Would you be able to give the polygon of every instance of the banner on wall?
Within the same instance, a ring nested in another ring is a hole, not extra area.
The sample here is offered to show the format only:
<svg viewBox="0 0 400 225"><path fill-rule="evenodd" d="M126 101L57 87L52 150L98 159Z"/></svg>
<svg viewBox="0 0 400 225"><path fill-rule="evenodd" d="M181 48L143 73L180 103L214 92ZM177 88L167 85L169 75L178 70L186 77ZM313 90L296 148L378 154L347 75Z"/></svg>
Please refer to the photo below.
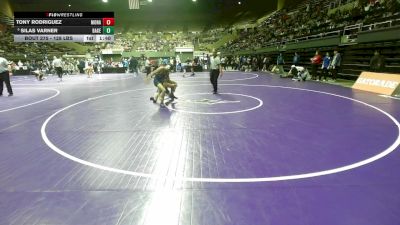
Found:
<svg viewBox="0 0 400 225"><path fill-rule="evenodd" d="M183 53L186 52L190 52L190 53L194 51L194 47L187 46L189 47L177 47L175 48L175 52Z"/></svg>
<svg viewBox="0 0 400 225"><path fill-rule="evenodd" d="M394 95L400 83L400 74L375 73L373 72L362 72L361 74L355 83L352 88L354 89L361 90L387 95Z"/></svg>

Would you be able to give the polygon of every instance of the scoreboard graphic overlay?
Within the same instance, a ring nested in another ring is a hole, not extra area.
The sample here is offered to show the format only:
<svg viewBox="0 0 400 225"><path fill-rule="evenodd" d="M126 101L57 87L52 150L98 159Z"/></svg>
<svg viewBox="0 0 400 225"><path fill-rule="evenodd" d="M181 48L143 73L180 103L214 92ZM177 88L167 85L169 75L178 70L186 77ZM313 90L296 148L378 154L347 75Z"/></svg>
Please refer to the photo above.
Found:
<svg viewBox="0 0 400 225"><path fill-rule="evenodd" d="M114 12L14 12L14 42L114 42L114 27L115 21L114 16Z"/></svg>

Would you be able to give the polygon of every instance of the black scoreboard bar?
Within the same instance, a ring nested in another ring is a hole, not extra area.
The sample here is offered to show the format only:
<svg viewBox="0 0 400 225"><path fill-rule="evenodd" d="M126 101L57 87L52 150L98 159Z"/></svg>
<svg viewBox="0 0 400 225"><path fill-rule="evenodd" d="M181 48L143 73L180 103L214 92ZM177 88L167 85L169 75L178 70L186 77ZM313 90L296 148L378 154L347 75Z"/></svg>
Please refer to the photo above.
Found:
<svg viewBox="0 0 400 225"><path fill-rule="evenodd" d="M114 12L14 12L14 18L114 18Z"/></svg>
<svg viewBox="0 0 400 225"><path fill-rule="evenodd" d="M15 17L14 22L14 26L108 26L111 24L105 24L102 22L106 22L102 19L94 18L56 18L58 19L53 18L49 19L45 18L20 18L16 19Z"/></svg>
<svg viewBox="0 0 400 225"><path fill-rule="evenodd" d="M14 42L57 42L61 41L82 42L114 42L114 26L115 22L114 17L114 12L14 12ZM47 38L46 35L50 35Z"/></svg>
<svg viewBox="0 0 400 225"><path fill-rule="evenodd" d="M100 35L107 31L105 30L103 32L103 27L101 26L81 26L77 27L71 26L46 27L29 27L25 26L23 27L14 27L14 33L15 35L24 34L98 34Z"/></svg>

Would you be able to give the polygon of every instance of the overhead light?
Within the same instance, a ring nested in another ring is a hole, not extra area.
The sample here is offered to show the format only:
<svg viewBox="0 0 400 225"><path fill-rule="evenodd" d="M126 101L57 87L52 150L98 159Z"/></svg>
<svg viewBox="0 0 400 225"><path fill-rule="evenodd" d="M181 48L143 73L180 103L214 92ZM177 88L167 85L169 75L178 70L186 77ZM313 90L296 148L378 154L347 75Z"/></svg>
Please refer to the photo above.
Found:
<svg viewBox="0 0 400 225"><path fill-rule="evenodd" d="M107 0L102 0L102 2L107 3L109 1Z"/></svg>
<svg viewBox="0 0 400 225"><path fill-rule="evenodd" d="M196 2L198 0L193 0L191 1Z"/></svg>
<svg viewBox="0 0 400 225"><path fill-rule="evenodd" d="M69 4L68 7L71 7L71 4Z"/></svg>
<svg viewBox="0 0 400 225"><path fill-rule="evenodd" d="M238 4L241 5L241 2L239 0Z"/></svg>
<svg viewBox="0 0 400 225"><path fill-rule="evenodd" d="M148 0L148 2L152 2L152 0Z"/></svg>

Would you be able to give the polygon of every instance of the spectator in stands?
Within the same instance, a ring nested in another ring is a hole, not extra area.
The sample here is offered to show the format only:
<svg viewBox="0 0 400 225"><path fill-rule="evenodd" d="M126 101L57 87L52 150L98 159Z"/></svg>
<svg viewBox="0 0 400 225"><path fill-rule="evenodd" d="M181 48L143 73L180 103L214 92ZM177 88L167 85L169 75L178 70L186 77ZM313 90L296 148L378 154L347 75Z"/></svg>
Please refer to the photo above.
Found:
<svg viewBox="0 0 400 225"><path fill-rule="evenodd" d="M378 50L377 49L374 53L374 56L371 58L370 63L370 70L374 72L383 72L385 67L385 60L383 56L382 56Z"/></svg>
<svg viewBox="0 0 400 225"><path fill-rule="evenodd" d="M298 66L300 62L300 56L296 51L295 54L293 58L293 65Z"/></svg>
<svg viewBox="0 0 400 225"><path fill-rule="evenodd" d="M10 81L10 76L12 76L12 68L11 63L10 63L5 59L6 58L0 57L0 96L4 95L3 94L3 82L6 84L7 90L9 94L8 96L13 96L13 92Z"/></svg>
<svg viewBox="0 0 400 225"><path fill-rule="evenodd" d="M338 72L340 70L342 58L340 52L339 54L338 50L334 50L334 56L332 60L332 62L330 66L333 81L336 81Z"/></svg>
<svg viewBox="0 0 400 225"><path fill-rule="evenodd" d="M384 4L385 4L388 11L392 13L395 13L400 11L400 1L398 0L385 0Z"/></svg>
<svg viewBox="0 0 400 225"><path fill-rule="evenodd" d="M328 70L331 62L331 58L329 54L329 53L328 51L323 59L322 66L322 68L321 66L322 71L319 76L319 80L324 81L325 81L327 80Z"/></svg>
<svg viewBox="0 0 400 225"><path fill-rule="evenodd" d="M318 74L318 68L320 64L321 66L322 59L321 54L320 56L319 51L316 51L316 52L313 58L310 58L312 70L312 79L315 80L317 78Z"/></svg>

